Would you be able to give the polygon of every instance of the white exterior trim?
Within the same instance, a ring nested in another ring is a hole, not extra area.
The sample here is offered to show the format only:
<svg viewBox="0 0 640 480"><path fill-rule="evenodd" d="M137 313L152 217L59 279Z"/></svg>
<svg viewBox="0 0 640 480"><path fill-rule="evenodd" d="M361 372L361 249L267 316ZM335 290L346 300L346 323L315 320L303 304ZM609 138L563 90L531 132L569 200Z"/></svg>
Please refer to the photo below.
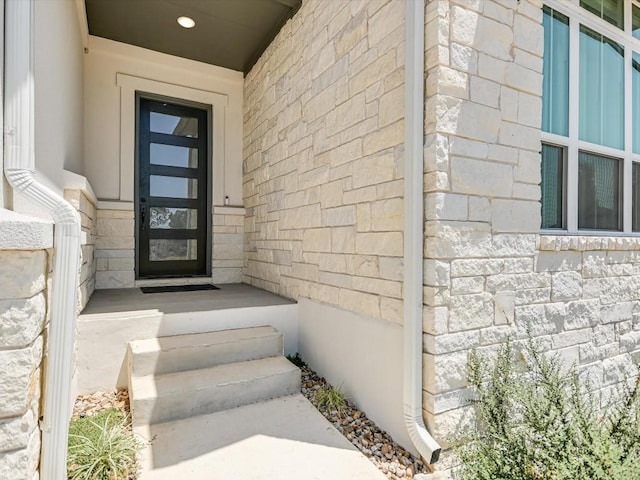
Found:
<svg viewBox="0 0 640 480"><path fill-rule="evenodd" d="M88 21L87 17L85 0L75 0L76 7L78 18L79 26L82 42L82 46L86 49L89 43L89 38Z"/></svg>
<svg viewBox="0 0 640 480"><path fill-rule="evenodd" d="M121 89L120 102L120 200L134 202L136 107L135 96L136 92L142 92L176 98L212 106L212 123L210 131L213 148L211 154L212 171L208 178L213 178L212 191L212 204L222 205L224 201L225 157L225 124L226 108L228 104L228 95L187 87L120 73L116 77L116 83Z"/></svg>

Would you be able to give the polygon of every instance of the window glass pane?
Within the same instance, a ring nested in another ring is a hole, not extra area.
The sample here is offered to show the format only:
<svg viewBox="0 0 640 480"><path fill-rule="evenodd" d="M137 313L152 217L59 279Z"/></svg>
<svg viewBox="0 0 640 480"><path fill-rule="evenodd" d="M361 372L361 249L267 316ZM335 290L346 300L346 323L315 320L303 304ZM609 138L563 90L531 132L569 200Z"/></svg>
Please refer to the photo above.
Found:
<svg viewBox="0 0 640 480"><path fill-rule="evenodd" d="M581 0L580 5L584 8L610 23L622 29L624 28L624 0Z"/></svg>
<svg viewBox="0 0 640 480"><path fill-rule="evenodd" d="M624 149L624 68L623 47L598 33L580 25L579 120L580 139L590 142L620 149Z"/></svg>
<svg viewBox="0 0 640 480"><path fill-rule="evenodd" d="M198 118L184 117L156 112L150 112L150 130L151 132L175 135L197 138L198 136Z"/></svg>
<svg viewBox="0 0 640 480"><path fill-rule="evenodd" d="M633 196L632 205L632 231L640 231L640 164L636 163L633 163L632 170L632 177L633 191L632 198Z"/></svg>
<svg viewBox="0 0 640 480"><path fill-rule="evenodd" d="M541 191L542 195L541 205L542 228L563 228L563 202L564 170L564 149L560 147L543 144L542 149Z"/></svg>
<svg viewBox="0 0 640 480"><path fill-rule="evenodd" d="M640 55L635 53L634 52L632 60L632 88L633 92L631 101L632 105L633 118L632 141L634 153L640 153Z"/></svg>
<svg viewBox="0 0 640 480"><path fill-rule="evenodd" d="M197 179L182 177L178 177L154 175L150 175L150 195L154 197L166 197L173 198L194 199L198 197L197 192Z"/></svg>
<svg viewBox="0 0 640 480"><path fill-rule="evenodd" d="M197 229L197 209L166 207L150 207L150 228L155 229Z"/></svg>
<svg viewBox="0 0 640 480"><path fill-rule="evenodd" d="M632 9L632 34L634 38L640 39L640 8L633 4Z"/></svg>
<svg viewBox="0 0 640 480"><path fill-rule="evenodd" d="M564 136L568 136L569 76L569 21L567 17L545 6L543 19L544 33L543 92L543 107L542 130Z"/></svg>
<svg viewBox="0 0 640 480"><path fill-rule="evenodd" d="M585 152L579 152L578 201L578 229L620 230L620 168L622 161Z"/></svg>
<svg viewBox="0 0 640 480"><path fill-rule="evenodd" d="M188 260L197 260L197 240L193 239L151 239L149 242L149 261L165 261Z"/></svg>
<svg viewBox="0 0 640 480"><path fill-rule="evenodd" d="M177 167L194 168L198 168L198 149L180 146L151 143L150 146L150 163L156 165L174 166Z"/></svg>

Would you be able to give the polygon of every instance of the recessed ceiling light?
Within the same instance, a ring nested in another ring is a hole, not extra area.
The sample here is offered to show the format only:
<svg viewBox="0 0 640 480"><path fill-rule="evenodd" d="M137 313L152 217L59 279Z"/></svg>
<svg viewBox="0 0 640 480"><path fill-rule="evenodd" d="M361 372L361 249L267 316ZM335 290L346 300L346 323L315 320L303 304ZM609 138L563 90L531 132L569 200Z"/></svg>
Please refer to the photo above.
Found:
<svg viewBox="0 0 640 480"><path fill-rule="evenodd" d="M195 22L192 18L185 16L182 16L178 17L177 22L183 27L189 29L194 27L195 26Z"/></svg>

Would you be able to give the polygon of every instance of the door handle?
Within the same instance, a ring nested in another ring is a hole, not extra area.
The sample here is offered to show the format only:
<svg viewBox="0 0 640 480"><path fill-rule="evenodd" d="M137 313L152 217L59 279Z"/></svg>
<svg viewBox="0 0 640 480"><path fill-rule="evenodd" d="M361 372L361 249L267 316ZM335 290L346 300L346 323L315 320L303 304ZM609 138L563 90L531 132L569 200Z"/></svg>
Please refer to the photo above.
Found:
<svg viewBox="0 0 640 480"><path fill-rule="evenodd" d="M145 230L146 226L146 207L145 205L141 205L140 210L140 220L141 230Z"/></svg>

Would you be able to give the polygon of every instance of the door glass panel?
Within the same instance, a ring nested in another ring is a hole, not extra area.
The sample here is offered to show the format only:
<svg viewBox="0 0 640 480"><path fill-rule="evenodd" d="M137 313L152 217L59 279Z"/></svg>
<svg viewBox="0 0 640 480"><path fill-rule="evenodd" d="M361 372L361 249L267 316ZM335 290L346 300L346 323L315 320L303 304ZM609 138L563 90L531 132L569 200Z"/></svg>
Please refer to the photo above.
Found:
<svg viewBox="0 0 640 480"><path fill-rule="evenodd" d="M196 209L166 207L150 207L150 228L155 229L197 229L197 216L198 210Z"/></svg>
<svg viewBox="0 0 640 480"><path fill-rule="evenodd" d="M180 146L151 143L150 146L150 163L154 165L172 166L176 167L191 168L198 168L198 149Z"/></svg>
<svg viewBox="0 0 640 480"><path fill-rule="evenodd" d="M156 112L150 112L150 132L198 138L198 122L197 118L167 114Z"/></svg>
<svg viewBox="0 0 640 480"><path fill-rule="evenodd" d="M622 162L617 159L610 158L586 152L579 152L578 193L578 228L583 229L610 230L620 230L620 166Z"/></svg>
<svg viewBox="0 0 640 480"><path fill-rule="evenodd" d="M194 199L198 197L197 192L198 183L197 179L191 178L154 175L150 175L150 195L153 197L166 197L171 198Z"/></svg>
<svg viewBox="0 0 640 480"><path fill-rule="evenodd" d="M149 239L149 261L169 261L192 260L197 260L197 239Z"/></svg>

